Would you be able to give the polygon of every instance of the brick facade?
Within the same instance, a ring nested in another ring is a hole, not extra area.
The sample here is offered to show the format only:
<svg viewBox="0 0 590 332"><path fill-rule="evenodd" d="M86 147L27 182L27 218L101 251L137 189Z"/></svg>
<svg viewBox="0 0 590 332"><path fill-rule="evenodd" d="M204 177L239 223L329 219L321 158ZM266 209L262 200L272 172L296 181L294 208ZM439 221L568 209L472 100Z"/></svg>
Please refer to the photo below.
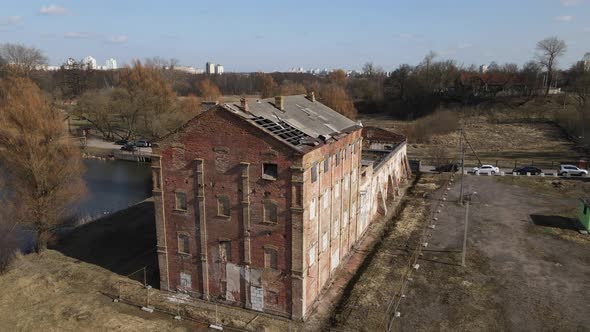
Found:
<svg viewBox="0 0 590 332"><path fill-rule="evenodd" d="M303 320L320 293L373 217L361 216L361 186L368 181L363 179L362 154L363 140L361 127L351 128L337 138L301 151L293 147L220 105L200 115L156 145L152 162L161 289L187 292L198 297ZM387 171L395 173L405 159L405 141L402 149L388 159ZM359 219L370 219L361 227ZM405 171L399 178L409 175Z"/></svg>

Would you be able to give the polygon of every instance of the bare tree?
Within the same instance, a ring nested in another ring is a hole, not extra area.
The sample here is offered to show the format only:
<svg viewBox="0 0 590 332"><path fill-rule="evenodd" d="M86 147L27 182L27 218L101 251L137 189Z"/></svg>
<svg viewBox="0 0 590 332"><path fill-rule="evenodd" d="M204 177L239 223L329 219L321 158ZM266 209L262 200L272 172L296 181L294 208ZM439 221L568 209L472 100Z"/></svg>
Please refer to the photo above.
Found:
<svg viewBox="0 0 590 332"><path fill-rule="evenodd" d="M16 69L27 75L37 66L46 64L47 59L39 49L32 47L28 47L21 44L16 44L7 43L0 45L0 56L5 61Z"/></svg>
<svg viewBox="0 0 590 332"><path fill-rule="evenodd" d="M538 61L542 66L546 68L547 72L547 77L545 95L546 97L548 95L550 87L553 82L553 72L557 63L557 59L561 56L564 55L567 49L566 43L556 37L550 37L545 39L538 42L536 46L536 50L540 52L537 56Z"/></svg>
<svg viewBox="0 0 590 332"><path fill-rule="evenodd" d="M35 233L36 237L35 251L39 252L45 249L52 232L59 226L66 211L71 205L85 191L81 177L83 169L79 148L68 135L63 112L53 108L38 87L29 78L9 78L0 81L0 162L7 173L15 205L16 220L29 225Z"/></svg>

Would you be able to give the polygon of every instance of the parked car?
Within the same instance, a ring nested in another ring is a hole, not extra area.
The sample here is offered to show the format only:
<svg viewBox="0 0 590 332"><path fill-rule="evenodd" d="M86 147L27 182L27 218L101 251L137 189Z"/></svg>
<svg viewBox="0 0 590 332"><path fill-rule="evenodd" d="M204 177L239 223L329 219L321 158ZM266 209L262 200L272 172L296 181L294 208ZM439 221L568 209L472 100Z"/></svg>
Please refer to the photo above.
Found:
<svg viewBox="0 0 590 332"><path fill-rule="evenodd" d="M134 143L127 143L121 147L121 150L125 151L129 151L132 152L137 150L137 149Z"/></svg>
<svg viewBox="0 0 590 332"><path fill-rule="evenodd" d="M149 141L145 140L139 140L135 143L136 147L150 147L151 145L151 143Z"/></svg>
<svg viewBox="0 0 590 332"><path fill-rule="evenodd" d="M499 173L499 168L491 165L483 165L480 167L474 167L472 170L473 173L477 175L482 174L488 174L493 175L497 173Z"/></svg>
<svg viewBox="0 0 590 332"><path fill-rule="evenodd" d="M124 139L121 139L114 142L117 145L124 145L128 143L128 140Z"/></svg>
<svg viewBox="0 0 590 332"><path fill-rule="evenodd" d="M561 176L584 176L584 177L588 175L588 171L583 169L581 169L573 165L560 165L560 170L559 168L558 175Z"/></svg>
<svg viewBox="0 0 590 332"><path fill-rule="evenodd" d="M537 175L543 173L543 171L539 168L532 166L523 166L525 167L515 168L513 171L513 173L517 173L521 175L527 175L527 173L530 173L530 175Z"/></svg>
<svg viewBox="0 0 590 332"><path fill-rule="evenodd" d="M451 163L453 164L448 164L440 165L434 168L434 171L439 172L457 172L459 169L459 164L455 163Z"/></svg>

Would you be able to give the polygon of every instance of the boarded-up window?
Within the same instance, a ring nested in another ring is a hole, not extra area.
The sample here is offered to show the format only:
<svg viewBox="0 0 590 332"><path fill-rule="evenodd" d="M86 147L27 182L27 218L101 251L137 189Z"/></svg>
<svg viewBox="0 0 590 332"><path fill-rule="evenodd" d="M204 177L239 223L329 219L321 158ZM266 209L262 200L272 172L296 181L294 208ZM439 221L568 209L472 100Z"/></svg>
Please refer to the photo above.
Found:
<svg viewBox="0 0 590 332"><path fill-rule="evenodd" d="M176 192L175 195L175 209L177 210L186 211L187 209L187 202L186 193L182 192Z"/></svg>
<svg viewBox="0 0 590 332"><path fill-rule="evenodd" d="M309 212L310 218L312 221L315 217L316 211L316 202L315 198L313 198L310 203L310 208L309 206L310 211Z"/></svg>
<svg viewBox="0 0 590 332"><path fill-rule="evenodd" d="M272 248L264 248L264 267L267 268L276 270L277 268L277 250Z"/></svg>
<svg viewBox="0 0 590 332"><path fill-rule="evenodd" d="M316 258L316 248L315 244L309 249L308 256L309 262L309 267L313 266L315 262Z"/></svg>
<svg viewBox="0 0 590 332"><path fill-rule="evenodd" d="M268 180L276 180L278 177L278 168L277 164L269 163L264 163L263 166L263 173L262 178Z"/></svg>
<svg viewBox="0 0 590 332"><path fill-rule="evenodd" d="M326 155L323 163L324 169L324 173L328 172L329 171L330 161L330 156L328 155Z"/></svg>
<svg viewBox="0 0 590 332"><path fill-rule="evenodd" d="M328 233L327 231L323 233L322 238L322 242L321 251L323 252L327 249L328 245Z"/></svg>
<svg viewBox="0 0 590 332"><path fill-rule="evenodd" d="M217 204L218 202L217 211L217 215L220 216L225 217L229 217L230 215L230 204L229 197L224 195L219 195L217 198Z"/></svg>
<svg viewBox="0 0 590 332"><path fill-rule="evenodd" d="M325 189L323 194L322 201L322 205L324 209L327 209L329 205L329 193L328 189Z"/></svg>
<svg viewBox="0 0 590 332"><path fill-rule="evenodd" d="M340 184L339 180L337 180L335 185L334 194L336 198L339 198L340 192Z"/></svg>
<svg viewBox="0 0 590 332"><path fill-rule="evenodd" d="M178 250L180 253L184 253L186 254L190 253L190 248L189 243L190 243L188 234L183 233L179 233L181 234L178 234Z"/></svg>
<svg viewBox="0 0 590 332"><path fill-rule="evenodd" d="M190 290L192 287L192 279L190 274L185 272L180 272L180 288Z"/></svg>
<svg viewBox="0 0 590 332"><path fill-rule="evenodd" d="M271 223L276 223L278 222L278 218L277 205L275 202L269 201L265 201L263 206L263 210L264 222Z"/></svg>
<svg viewBox="0 0 590 332"><path fill-rule="evenodd" d="M219 259L222 263L231 261L231 242L229 241L220 241L219 244Z"/></svg>
<svg viewBox="0 0 590 332"><path fill-rule="evenodd" d="M338 217L337 217L334 222L333 233L333 238L337 238L339 234L340 230L340 221Z"/></svg>
<svg viewBox="0 0 590 332"><path fill-rule="evenodd" d="M312 183L315 183L317 181L318 175L318 167L317 163L314 162L311 169L311 177Z"/></svg>
<svg viewBox="0 0 590 332"><path fill-rule="evenodd" d="M340 162L341 155L340 150L338 150L335 156L335 160L336 158L335 162L336 166L339 166Z"/></svg>
<svg viewBox="0 0 590 332"><path fill-rule="evenodd" d="M352 183L355 183L357 179L357 170L358 169L354 168L352 174Z"/></svg>

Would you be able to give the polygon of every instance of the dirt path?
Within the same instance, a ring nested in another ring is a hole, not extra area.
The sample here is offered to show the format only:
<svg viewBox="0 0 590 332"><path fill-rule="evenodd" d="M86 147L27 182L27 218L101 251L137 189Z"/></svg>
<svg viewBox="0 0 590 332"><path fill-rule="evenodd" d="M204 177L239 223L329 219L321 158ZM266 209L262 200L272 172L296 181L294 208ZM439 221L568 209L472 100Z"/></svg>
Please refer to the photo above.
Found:
<svg viewBox="0 0 590 332"><path fill-rule="evenodd" d="M564 195L535 191L516 185L503 184L493 178L481 177L466 177L466 192L477 192L471 205L467 263L467 268L460 267L460 249L462 244L464 209L452 202L442 209L437 226L421 261L421 268L413 283L401 308L402 316L396 322L395 329L402 331L426 330L467 331L479 330L586 331L590 329L588 280L590 280L590 239L569 228L558 215L564 211L569 211L577 205L577 201ZM458 184L451 191L449 201L457 200L458 195ZM543 225L535 224L539 219L546 221Z"/></svg>

